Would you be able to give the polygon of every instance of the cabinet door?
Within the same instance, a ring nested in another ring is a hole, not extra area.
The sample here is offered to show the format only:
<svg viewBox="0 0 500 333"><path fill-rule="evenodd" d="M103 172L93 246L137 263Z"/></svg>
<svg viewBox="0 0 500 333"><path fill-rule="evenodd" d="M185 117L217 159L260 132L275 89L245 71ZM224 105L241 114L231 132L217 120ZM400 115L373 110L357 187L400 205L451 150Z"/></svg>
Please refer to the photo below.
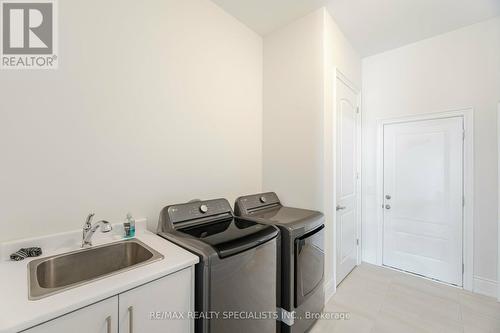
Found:
<svg viewBox="0 0 500 333"><path fill-rule="evenodd" d="M194 279L193 268L191 267L154 281L131 290L119 295L119 317L120 333L163 333L167 332L184 333L189 333L194 331L194 322L191 315L194 310Z"/></svg>
<svg viewBox="0 0 500 333"><path fill-rule="evenodd" d="M116 296L105 300L75 311L29 329L22 332L29 333L109 333L118 333L118 297Z"/></svg>

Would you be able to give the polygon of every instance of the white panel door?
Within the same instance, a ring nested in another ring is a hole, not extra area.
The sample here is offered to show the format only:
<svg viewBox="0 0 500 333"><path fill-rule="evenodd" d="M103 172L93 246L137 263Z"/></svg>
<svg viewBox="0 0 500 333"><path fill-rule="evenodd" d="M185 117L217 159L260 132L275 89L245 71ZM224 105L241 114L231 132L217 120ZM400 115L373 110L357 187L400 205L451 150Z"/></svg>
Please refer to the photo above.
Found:
<svg viewBox="0 0 500 333"><path fill-rule="evenodd" d="M337 78L336 100L337 106L336 125L337 135L336 160L336 247L337 254L336 257L336 278L337 286L353 269L357 263L357 180L357 109L357 94L351 89L341 80Z"/></svg>
<svg viewBox="0 0 500 333"><path fill-rule="evenodd" d="M119 295L119 319L120 333L190 333L194 332L194 321L191 314L194 312L194 269L191 267L172 274L126 292ZM160 313L155 317L150 317L155 313Z"/></svg>
<svg viewBox="0 0 500 333"><path fill-rule="evenodd" d="M118 297L115 296L94 304L62 316L30 329L22 332L29 333L118 333Z"/></svg>
<svg viewBox="0 0 500 333"><path fill-rule="evenodd" d="M462 246L463 216L463 117L446 118L384 125L384 215L383 264L389 266L459 286L462 286L462 265L463 261Z"/></svg>

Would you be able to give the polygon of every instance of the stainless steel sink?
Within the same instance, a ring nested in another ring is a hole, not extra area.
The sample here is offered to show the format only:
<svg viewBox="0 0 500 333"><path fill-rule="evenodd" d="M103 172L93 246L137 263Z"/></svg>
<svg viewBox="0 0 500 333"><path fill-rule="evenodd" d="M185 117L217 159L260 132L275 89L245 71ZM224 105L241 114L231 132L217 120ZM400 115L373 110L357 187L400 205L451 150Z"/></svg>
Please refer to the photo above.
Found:
<svg viewBox="0 0 500 333"><path fill-rule="evenodd" d="M28 265L29 295L29 300L37 300L63 291L72 288L112 275L126 271L158 260L162 260L164 256L150 247L136 239L132 239L62 254L31 261Z"/></svg>

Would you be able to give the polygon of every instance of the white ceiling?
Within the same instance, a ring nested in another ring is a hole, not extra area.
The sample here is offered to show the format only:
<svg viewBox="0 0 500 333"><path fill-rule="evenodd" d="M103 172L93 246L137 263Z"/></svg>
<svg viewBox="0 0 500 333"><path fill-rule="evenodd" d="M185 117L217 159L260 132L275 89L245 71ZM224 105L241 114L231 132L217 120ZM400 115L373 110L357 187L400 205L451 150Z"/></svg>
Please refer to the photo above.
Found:
<svg viewBox="0 0 500 333"><path fill-rule="evenodd" d="M325 0L212 0L226 11L241 21L249 27L261 35L265 35L310 12L325 5L329 1Z"/></svg>
<svg viewBox="0 0 500 333"><path fill-rule="evenodd" d="M330 0L327 6L329 11L341 29L361 55L365 56L375 54L447 32L500 15L500 0Z"/></svg>
<svg viewBox="0 0 500 333"><path fill-rule="evenodd" d="M326 6L343 32L362 56L372 55L453 30L500 15L500 0L212 0L259 34L265 35L322 6Z"/></svg>

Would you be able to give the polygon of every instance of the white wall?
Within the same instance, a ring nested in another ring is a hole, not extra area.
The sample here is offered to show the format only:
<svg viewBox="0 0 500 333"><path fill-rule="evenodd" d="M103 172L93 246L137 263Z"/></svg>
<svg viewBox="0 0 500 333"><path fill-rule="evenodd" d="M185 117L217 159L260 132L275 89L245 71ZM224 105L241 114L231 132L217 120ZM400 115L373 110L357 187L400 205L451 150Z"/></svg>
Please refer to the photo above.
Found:
<svg viewBox="0 0 500 333"><path fill-rule="evenodd" d="M317 209L322 209L323 127L323 10L318 10L269 35L264 38L264 104L263 127L263 190L274 190L287 205Z"/></svg>
<svg viewBox="0 0 500 333"><path fill-rule="evenodd" d="M1 241L80 228L88 212L95 211L98 218L119 221L130 211L137 217L147 217L154 226L163 205L197 198L227 197L232 201L237 195L261 191L262 75L262 38L244 26L208 0L154 0L145 5L140 1L88 1L59 1L59 25L60 67L55 71L1 71L0 76L0 149L2 157L0 171Z"/></svg>
<svg viewBox="0 0 500 333"><path fill-rule="evenodd" d="M474 276L489 280L496 280L497 254L497 179L496 106L500 98L500 17L378 55L363 59L363 117L364 137L363 142L364 154L363 247L363 259L370 262L376 262L377 233L376 224L376 165L377 119L471 107L475 110L474 121L475 187L474 210Z"/></svg>
<svg viewBox="0 0 500 333"><path fill-rule="evenodd" d="M344 37L327 11L321 8L275 32L264 38L264 95L263 150L263 189L277 192L284 204L323 211L326 217L326 279L329 284L333 274L333 200L333 159L332 152L333 128L332 116L334 105L333 78L335 66L359 85L361 81L361 60Z"/></svg>

